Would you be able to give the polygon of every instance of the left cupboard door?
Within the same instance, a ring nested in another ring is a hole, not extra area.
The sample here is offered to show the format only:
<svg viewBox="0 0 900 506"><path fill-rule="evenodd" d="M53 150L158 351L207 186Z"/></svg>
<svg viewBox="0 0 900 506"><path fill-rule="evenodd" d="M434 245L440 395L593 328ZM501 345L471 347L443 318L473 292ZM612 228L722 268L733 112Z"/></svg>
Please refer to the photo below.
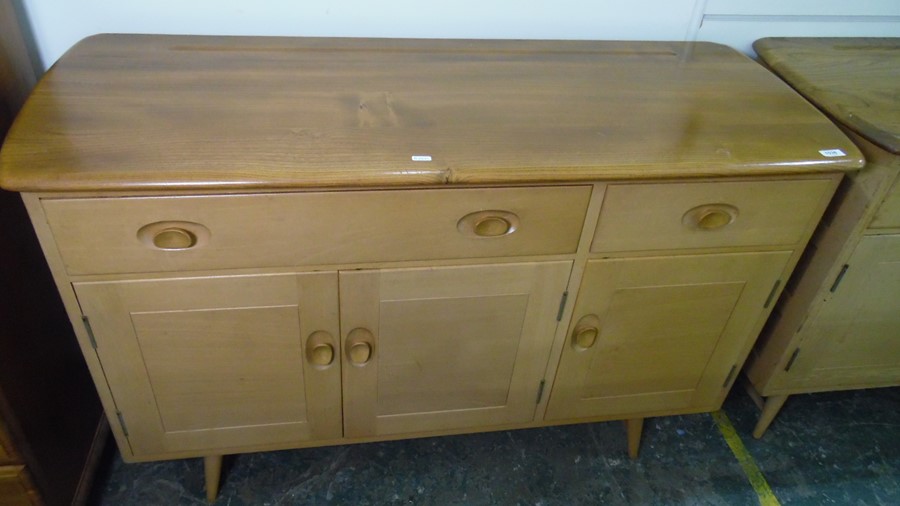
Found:
<svg viewBox="0 0 900 506"><path fill-rule="evenodd" d="M96 349L134 457L162 457L170 453L208 453L218 450L263 447L342 437L341 386L337 274L333 272L232 276L74 283L75 291L95 337Z"/></svg>

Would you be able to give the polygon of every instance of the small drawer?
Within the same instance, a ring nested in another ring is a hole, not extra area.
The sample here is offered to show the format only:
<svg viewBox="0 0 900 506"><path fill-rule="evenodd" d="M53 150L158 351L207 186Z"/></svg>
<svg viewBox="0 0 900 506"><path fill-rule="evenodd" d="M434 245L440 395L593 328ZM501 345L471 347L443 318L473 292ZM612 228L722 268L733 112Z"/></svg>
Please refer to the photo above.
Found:
<svg viewBox="0 0 900 506"><path fill-rule="evenodd" d="M870 228L900 228L900 177L894 182L893 186L879 208L873 220L870 224Z"/></svg>
<svg viewBox="0 0 900 506"><path fill-rule="evenodd" d="M324 192L211 196L55 199L43 200L47 219L69 274L85 274L155 272L239 268L291 266L532 255L570 254L576 251L591 191L589 186Z"/></svg>
<svg viewBox="0 0 900 506"><path fill-rule="evenodd" d="M776 245L791 246L802 240L816 225L836 186L832 179L808 179L769 181L720 181L687 183L613 184L607 188L591 249L592 253Z"/></svg>

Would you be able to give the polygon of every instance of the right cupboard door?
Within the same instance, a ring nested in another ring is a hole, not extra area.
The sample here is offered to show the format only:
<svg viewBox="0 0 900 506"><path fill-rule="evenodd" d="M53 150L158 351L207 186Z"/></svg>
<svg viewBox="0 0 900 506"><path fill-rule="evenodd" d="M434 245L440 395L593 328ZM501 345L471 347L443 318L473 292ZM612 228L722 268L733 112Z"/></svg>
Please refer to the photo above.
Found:
<svg viewBox="0 0 900 506"><path fill-rule="evenodd" d="M900 235L864 236L848 261L845 274L817 315L806 324L804 330L805 335L795 362L789 372L781 373L795 385L801 385L810 389L885 386L900 383L900 287Z"/></svg>
<svg viewBox="0 0 900 506"><path fill-rule="evenodd" d="M732 368L749 346L774 286L791 256L790 252L747 253L591 260L587 265L546 413L547 420L639 416L664 411L716 408Z"/></svg>

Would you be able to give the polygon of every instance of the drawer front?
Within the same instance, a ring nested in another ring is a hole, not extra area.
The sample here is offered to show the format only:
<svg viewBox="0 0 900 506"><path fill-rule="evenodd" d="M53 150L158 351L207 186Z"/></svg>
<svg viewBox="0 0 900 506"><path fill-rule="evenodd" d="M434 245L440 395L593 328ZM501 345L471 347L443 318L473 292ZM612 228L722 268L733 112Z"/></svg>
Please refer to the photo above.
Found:
<svg viewBox="0 0 900 506"><path fill-rule="evenodd" d="M758 181L725 181L686 183L616 184L608 186L591 248L591 252L615 252L773 245L784 246L797 244L815 226L836 185L830 178L804 180Z"/></svg>
<svg viewBox="0 0 900 506"><path fill-rule="evenodd" d="M576 251L591 191L589 186L560 187L366 191L214 196L60 199L43 200L44 210L68 272L72 275L335 264L507 256L570 254Z"/></svg>
<svg viewBox="0 0 900 506"><path fill-rule="evenodd" d="M871 228L900 228L900 177L894 183L889 193L883 201L870 225Z"/></svg>

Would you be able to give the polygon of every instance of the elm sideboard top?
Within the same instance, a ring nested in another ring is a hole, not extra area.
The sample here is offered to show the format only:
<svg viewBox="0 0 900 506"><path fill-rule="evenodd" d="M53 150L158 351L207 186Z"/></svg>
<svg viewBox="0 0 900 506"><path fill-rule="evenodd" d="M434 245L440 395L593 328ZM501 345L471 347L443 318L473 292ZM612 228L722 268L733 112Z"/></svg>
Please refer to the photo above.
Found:
<svg viewBox="0 0 900 506"><path fill-rule="evenodd" d="M104 191L190 191L553 182L585 180L756 175L854 170L863 164L862 155L841 132L779 79L735 50L711 43L647 42L418 40L97 35L80 42L45 75L12 128L0 157L0 184L8 190L35 192Z"/></svg>
<svg viewBox="0 0 900 506"><path fill-rule="evenodd" d="M895 154L900 154L900 38L766 38L755 42L754 48L768 65L801 93L831 115L839 122L883 149Z"/></svg>

